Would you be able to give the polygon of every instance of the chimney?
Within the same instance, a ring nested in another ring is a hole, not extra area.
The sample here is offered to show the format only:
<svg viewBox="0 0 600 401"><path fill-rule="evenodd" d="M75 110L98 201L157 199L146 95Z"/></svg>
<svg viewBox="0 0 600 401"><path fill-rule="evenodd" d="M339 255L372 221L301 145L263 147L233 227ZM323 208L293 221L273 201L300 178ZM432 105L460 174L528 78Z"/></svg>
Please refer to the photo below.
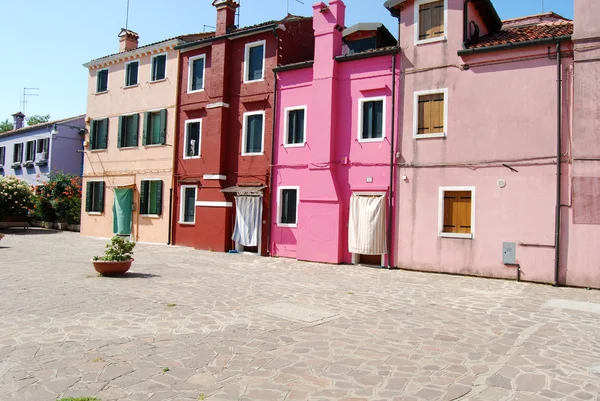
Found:
<svg viewBox="0 0 600 401"><path fill-rule="evenodd" d="M12 115L14 120L13 126L15 130L18 129L23 128L25 119L25 115L21 112L18 112Z"/></svg>
<svg viewBox="0 0 600 401"><path fill-rule="evenodd" d="M214 0L212 4L217 10L216 36L219 36L227 34L231 28L235 27L235 17L236 9L240 6L237 2L233 0Z"/></svg>
<svg viewBox="0 0 600 401"><path fill-rule="evenodd" d="M324 58L323 61L327 64L333 64L333 58L342 54L342 48L343 44L342 37L342 33L345 27L345 11L346 7L342 0L331 0L328 5L322 2L313 5L313 26L315 33L315 64L319 63L319 58Z"/></svg>
<svg viewBox="0 0 600 401"><path fill-rule="evenodd" d="M138 43L139 35L133 31L122 28L118 36L119 38L119 52L124 52L136 49L138 48Z"/></svg>

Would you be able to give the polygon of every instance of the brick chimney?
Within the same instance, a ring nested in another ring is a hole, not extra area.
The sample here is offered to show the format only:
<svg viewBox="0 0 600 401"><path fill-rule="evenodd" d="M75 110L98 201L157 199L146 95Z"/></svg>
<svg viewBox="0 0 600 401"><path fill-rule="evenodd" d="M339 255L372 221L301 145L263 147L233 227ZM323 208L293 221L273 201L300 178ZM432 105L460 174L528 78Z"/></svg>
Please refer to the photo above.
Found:
<svg viewBox="0 0 600 401"><path fill-rule="evenodd" d="M226 35L230 29L235 26L235 15L236 9L240 6L237 2L233 0L214 0L212 4L217 10L216 36Z"/></svg>
<svg viewBox="0 0 600 401"><path fill-rule="evenodd" d="M15 130L18 129L23 128L25 119L25 115L21 112L18 112L12 115L14 120L13 125L13 126Z"/></svg>
<svg viewBox="0 0 600 401"><path fill-rule="evenodd" d="M138 48L139 35L133 31L122 28L118 36L119 38L119 52L124 52L136 49Z"/></svg>

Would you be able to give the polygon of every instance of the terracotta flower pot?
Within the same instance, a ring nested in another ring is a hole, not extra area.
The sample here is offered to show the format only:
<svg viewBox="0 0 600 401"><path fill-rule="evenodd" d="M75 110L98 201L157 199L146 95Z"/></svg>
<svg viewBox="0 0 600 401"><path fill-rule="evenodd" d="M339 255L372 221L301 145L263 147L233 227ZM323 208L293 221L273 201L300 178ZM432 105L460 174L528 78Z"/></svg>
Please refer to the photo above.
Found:
<svg viewBox="0 0 600 401"><path fill-rule="evenodd" d="M129 270L134 259L131 259L127 261L114 262L112 261L92 261L94 267L97 272L103 275L108 276L117 275L121 275L125 273Z"/></svg>

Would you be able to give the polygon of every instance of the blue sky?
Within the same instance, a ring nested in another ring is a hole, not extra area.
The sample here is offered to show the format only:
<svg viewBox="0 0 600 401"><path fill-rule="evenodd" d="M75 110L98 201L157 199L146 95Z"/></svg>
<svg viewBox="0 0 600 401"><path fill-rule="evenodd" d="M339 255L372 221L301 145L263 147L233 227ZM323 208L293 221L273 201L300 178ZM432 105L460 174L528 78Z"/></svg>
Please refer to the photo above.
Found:
<svg viewBox="0 0 600 401"><path fill-rule="evenodd" d="M92 2L87 0L23 0L19 1L0 1L0 15L4 16L0 29L4 62L0 64L0 120L4 120L20 109L21 95L24 87L40 88L38 97L29 97L26 114L50 114L53 120L86 113L87 71L81 65L92 59L116 52L118 48L117 34L124 25L127 0L105 0ZM215 25L215 12L209 0L130 0L129 28L140 34L140 45L187 33L202 32L204 25ZM396 22L382 5L385 0L346 0L348 26L358 22L380 21L384 23L393 34L397 31ZM286 0L241 0L241 26L252 25L266 20L283 18L286 12ZM500 16L504 19L541 12L541 0L492 0ZM545 0L545 9L554 11L568 18L573 18L573 0ZM302 0L304 4L289 0L291 14L311 15L311 5L316 0Z"/></svg>

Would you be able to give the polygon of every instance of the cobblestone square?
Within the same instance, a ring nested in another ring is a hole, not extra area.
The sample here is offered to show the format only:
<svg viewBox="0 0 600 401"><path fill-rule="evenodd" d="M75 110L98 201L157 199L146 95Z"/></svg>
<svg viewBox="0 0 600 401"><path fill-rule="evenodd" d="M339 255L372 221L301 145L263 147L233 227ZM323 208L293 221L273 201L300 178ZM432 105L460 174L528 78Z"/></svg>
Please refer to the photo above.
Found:
<svg viewBox="0 0 600 401"><path fill-rule="evenodd" d="M348 400L600 400L600 292L487 279L388 270L357 266L332 266L281 259L205 252L163 245L138 244L131 273L121 278L97 277L90 261L92 256L101 254L107 241L81 237L75 233L34 230L8 230L0 245L0 400L54 401L63 397L97 397L103 401L116 400Z"/></svg>

